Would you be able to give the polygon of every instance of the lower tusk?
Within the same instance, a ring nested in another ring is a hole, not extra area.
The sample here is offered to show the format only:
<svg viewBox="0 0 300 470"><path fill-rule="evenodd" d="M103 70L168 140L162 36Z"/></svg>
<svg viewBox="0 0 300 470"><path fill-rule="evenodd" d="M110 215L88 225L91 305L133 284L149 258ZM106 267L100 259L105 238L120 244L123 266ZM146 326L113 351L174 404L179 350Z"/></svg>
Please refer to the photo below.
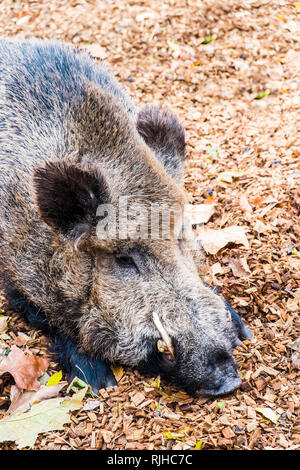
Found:
<svg viewBox="0 0 300 470"><path fill-rule="evenodd" d="M168 353L174 358L175 357L174 350L171 340L171 339L167 332L163 326L156 312L153 312L153 321L155 325L161 336L162 340L158 340L157 346L159 351L165 354Z"/></svg>

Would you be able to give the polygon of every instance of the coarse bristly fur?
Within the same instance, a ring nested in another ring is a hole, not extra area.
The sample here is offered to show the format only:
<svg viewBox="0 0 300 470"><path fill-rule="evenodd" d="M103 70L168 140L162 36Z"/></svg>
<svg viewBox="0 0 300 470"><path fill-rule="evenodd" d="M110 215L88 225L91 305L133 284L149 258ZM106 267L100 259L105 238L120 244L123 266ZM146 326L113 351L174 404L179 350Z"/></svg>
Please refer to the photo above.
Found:
<svg viewBox="0 0 300 470"><path fill-rule="evenodd" d="M120 196L126 196L129 201L147 206L154 204L183 207L186 202L182 181L185 143L183 128L172 112L150 105L138 111L126 93L103 64L95 64L88 55L60 42L52 41L0 39L0 269L1 283L11 307L20 312L35 326L49 334L59 361L72 377L76 375L89 382L95 389L115 383L109 364L118 363L135 367L142 371L161 374L192 393L220 394L234 390L240 382L232 352L239 336L245 334L241 320L214 291L201 282L187 242L174 236L167 239L142 239L136 238L100 240L96 233L96 209L102 203L118 204ZM153 322L152 313L157 312L164 327L172 341L175 357L171 358L156 349L160 334Z"/></svg>

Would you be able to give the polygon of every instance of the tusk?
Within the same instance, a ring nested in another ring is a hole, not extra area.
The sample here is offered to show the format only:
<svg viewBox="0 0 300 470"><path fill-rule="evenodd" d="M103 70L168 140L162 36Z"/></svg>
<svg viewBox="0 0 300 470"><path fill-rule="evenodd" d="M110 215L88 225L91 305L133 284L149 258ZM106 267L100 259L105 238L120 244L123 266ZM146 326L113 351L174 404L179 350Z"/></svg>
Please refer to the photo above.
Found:
<svg viewBox="0 0 300 470"><path fill-rule="evenodd" d="M158 345L158 350L163 353L166 353L166 349L171 355L173 359L175 357L174 350L172 344L171 339L167 332L163 326L156 312L153 312L153 321L155 325L161 336L162 340L158 340L157 347Z"/></svg>
<svg viewBox="0 0 300 470"><path fill-rule="evenodd" d="M160 339L157 342L157 347L158 351L164 354L170 354L169 348L168 347L164 341Z"/></svg>

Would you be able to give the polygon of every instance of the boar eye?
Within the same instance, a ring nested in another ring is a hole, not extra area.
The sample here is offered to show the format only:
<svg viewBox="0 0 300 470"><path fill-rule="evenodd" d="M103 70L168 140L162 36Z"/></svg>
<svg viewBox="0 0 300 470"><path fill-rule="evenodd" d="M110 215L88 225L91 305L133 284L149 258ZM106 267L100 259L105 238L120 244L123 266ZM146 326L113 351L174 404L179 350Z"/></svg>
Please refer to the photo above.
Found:
<svg viewBox="0 0 300 470"><path fill-rule="evenodd" d="M136 265L132 257L128 255L121 254L117 254L116 257L117 260L120 265L126 267L136 267Z"/></svg>

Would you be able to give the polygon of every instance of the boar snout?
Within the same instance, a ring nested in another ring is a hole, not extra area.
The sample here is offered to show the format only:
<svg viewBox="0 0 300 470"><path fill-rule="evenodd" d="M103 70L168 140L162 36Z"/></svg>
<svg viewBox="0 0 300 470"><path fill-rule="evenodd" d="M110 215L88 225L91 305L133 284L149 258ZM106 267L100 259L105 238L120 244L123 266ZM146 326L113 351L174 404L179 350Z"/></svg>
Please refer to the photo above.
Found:
<svg viewBox="0 0 300 470"><path fill-rule="evenodd" d="M241 385L241 380L238 371L238 367L234 358L230 350L221 348L212 349L207 351L206 359L200 352L192 354L193 356L182 354L181 345L177 344L175 356L175 361L171 362L164 358L163 363L165 370L169 369L168 372L172 372L175 378L175 382L179 383L190 395L205 395L214 396L226 394L232 392Z"/></svg>
<svg viewBox="0 0 300 470"><path fill-rule="evenodd" d="M214 396L226 394L232 392L241 385L241 380L237 371L238 369L237 365L233 357L221 351L213 353L207 370L207 374L201 382L198 391L199 394L204 395Z"/></svg>

